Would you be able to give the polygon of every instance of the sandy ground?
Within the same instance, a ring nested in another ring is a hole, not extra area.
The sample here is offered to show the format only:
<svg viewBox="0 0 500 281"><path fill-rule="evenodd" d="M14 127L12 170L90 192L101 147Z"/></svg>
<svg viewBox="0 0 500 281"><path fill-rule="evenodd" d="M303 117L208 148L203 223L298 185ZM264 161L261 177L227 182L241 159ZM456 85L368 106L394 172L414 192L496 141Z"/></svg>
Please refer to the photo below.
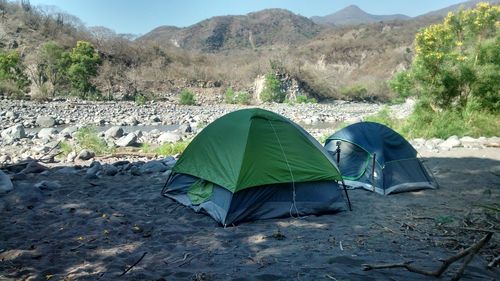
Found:
<svg viewBox="0 0 500 281"><path fill-rule="evenodd" d="M422 152L426 164L433 170L440 185L439 189L392 195L386 197L362 190L349 191L354 211L330 215L277 219L247 223L227 228L220 227L208 216L196 213L159 194L165 179L162 175L137 176L125 175L88 180L83 178L83 172L72 175L58 173L56 167L43 174L32 174L14 181L15 190L0 198L0 280L340 280L436 280L401 269L363 271L361 265L365 263L374 263L414 261L413 265L432 270L440 265L439 260L453 255L481 238L485 234L465 228L492 229L496 232L492 239L467 268L462 280L497 280L500 275L500 268L486 269L487 262L499 254L499 214L488 210L483 206L500 202L500 148L487 148L478 150L460 149L438 153ZM56 182L61 186L48 186L41 190L33 185L43 181ZM443 280L449 280L461 264L457 262L444 275Z"/></svg>

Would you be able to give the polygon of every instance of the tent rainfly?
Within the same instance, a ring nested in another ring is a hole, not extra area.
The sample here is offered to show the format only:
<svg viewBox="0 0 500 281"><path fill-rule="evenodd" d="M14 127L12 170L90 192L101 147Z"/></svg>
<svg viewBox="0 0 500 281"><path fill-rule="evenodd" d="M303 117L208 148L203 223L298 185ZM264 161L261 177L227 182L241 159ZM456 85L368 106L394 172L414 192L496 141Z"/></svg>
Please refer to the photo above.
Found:
<svg viewBox="0 0 500 281"><path fill-rule="evenodd" d="M342 178L333 159L321 145L301 127L283 116L261 109L256 108L239 110L225 115L210 124L193 139L175 165L162 192L163 195L171 198L199 212L207 213L222 225L227 226L246 221L292 216L300 216L312 214L333 213L345 210L345 202L338 183Z"/></svg>
<svg viewBox="0 0 500 281"><path fill-rule="evenodd" d="M330 136L325 143L325 148L338 160L337 164L347 185L353 187L361 187L386 195L393 193L438 187L437 183L417 157L417 151L400 135L389 127L373 122L359 122L346 127Z"/></svg>

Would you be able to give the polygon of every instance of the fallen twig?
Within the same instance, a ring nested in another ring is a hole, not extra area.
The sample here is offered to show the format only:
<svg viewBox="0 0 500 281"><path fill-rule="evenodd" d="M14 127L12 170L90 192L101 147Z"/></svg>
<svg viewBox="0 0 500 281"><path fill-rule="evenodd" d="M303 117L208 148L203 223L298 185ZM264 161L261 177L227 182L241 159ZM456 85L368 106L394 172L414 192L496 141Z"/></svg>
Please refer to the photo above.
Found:
<svg viewBox="0 0 500 281"><path fill-rule="evenodd" d="M426 271L415 267L410 265L411 261L402 263L390 264L377 264L373 265L369 264L363 264L362 266L364 271L376 269L397 268L406 268L408 271L428 276L440 277L452 263L466 256L470 256L464 261L464 263L460 269L457 273L454 278L459 278L453 280L459 280L465 268L475 254L492 238L493 232L488 232L483 238L473 245L457 254L447 259L442 261L442 265L435 271Z"/></svg>
<svg viewBox="0 0 500 281"><path fill-rule="evenodd" d="M93 238L91 239L86 242L82 243L79 245L75 247L70 249L70 251L74 251L87 244L96 240L98 238Z"/></svg>
<svg viewBox="0 0 500 281"><path fill-rule="evenodd" d="M128 156L140 157L153 158L157 157L157 154L155 153L150 153L132 152L122 152L118 153L114 153L100 157L101 159L116 158L120 158Z"/></svg>
<svg viewBox="0 0 500 281"><path fill-rule="evenodd" d="M132 265L129 267L121 274L118 276L122 276L124 275L140 262L144 257L147 253L148 252L144 252L142 256Z"/></svg>
<svg viewBox="0 0 500 281"><path fill-rule="evenodd" d="M493 259L487 266L488 268L492 268L496 266L500 261L500 255L499 255Z"/></svg>

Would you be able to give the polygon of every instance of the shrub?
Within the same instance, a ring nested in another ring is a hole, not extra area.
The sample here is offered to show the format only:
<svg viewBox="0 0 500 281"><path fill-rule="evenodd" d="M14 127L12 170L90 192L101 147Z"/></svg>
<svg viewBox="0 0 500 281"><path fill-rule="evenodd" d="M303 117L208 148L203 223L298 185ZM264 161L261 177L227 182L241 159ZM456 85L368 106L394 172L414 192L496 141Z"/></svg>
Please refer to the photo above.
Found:
<svg viewBox="0 0 500 281"><path fill-rule="evenodd" d="M144 105L146 102L146 97L143 95L139 93L138 92L135 96L134 100L135 104L141 106L139 105Z"/></svg>
<svg viewBox="0 0 500 281"><path fill-rule="evenodd" d="M236 102L235 97L235 93L231 87L230 87L226 90L224 99L225 103L230 104L235 104Z"/></svg>
<svg viewBox="0 0 500 281"><path fill-rule="evenodd" d="M246 105L250 104L250 99L251 101L250 94L247 92L241 91L236 93L235 102L242 105Z"/></svg>
<svg viewBox="0 0 500 281"><path fill-rule="evenodd" d="M344 87L340 89L340 93L342 97L348 100L358 101L362 101L367 99L368 97L368 91L364 86L358 85L352 85L354 86Z"/></svg>
<svg viewBox="0 0 500 281"><path fill-rule="evenodd" d="M149 144L143 144L141 148L142 151L146 153L154 153L158 155L167 156L178 154L183 152L189 143L188 141L180 141L182 142L170 143L166 143L159 146L153 147Z"/></svg>
<svg viewBox="0 0 500 281"><path fill-rule="evenodd" d="M305 95L297 95L296 98L296 102L299 103L317 103L317 100L315 98L311 97L312 98L307 98L307 96Z"/></svg>
<svg viewBox="0 0 500 281"><path fill-rule="evenodd" d="M276 102L281 103L283 102L285 98L285 94L281 91L281 83L278 79L273 73L270 73L265 76L264 87L261 93L260 94L260 99L264 102Z"/></svg>
<svg viewBox="0 0 500 281"><path fill-rule="evenodd" d="M78 144L81 148L88 149L94 151L96 155L101 155L105 154L110 153L114 150L111 146L110 148L105 141L97 135L97 131L93 128L87 127L83 127L77 131L76 135L76 139Z"/></svg>
<svg viewBox="0 0 500 281"><path fill-rule="evenodd" d="M193 93L190 91L186 89L184 89L180 94L180 104L183 105L195 105L196 103L196 101Z"/></svg>

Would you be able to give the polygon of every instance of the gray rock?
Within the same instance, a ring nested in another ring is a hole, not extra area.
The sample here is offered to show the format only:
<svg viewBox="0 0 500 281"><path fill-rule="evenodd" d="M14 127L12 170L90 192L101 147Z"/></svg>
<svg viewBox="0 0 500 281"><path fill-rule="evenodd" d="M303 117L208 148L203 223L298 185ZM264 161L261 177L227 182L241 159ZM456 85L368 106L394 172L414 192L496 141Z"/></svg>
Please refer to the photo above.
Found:
<svg viewBox="0 0 500 281"><path fill-rule="evenodd" d="M102 168L102 173L107 176L115 176L118 172L118 168L116 166L108 164L104 164Z"/></svg>
<svg viewBox="0 0 500 281"><path fill-rule="evenodd" d="M458 137L456 136L452 136L447 139L447 140L443 142L438 145L439 149L444 150L449 150L456 147L460 147L461 145L461 143Z"/></svg>
<svg viewBox="0 0 500 281"><path fill-rule="evenodd" d="M2 193L6 193L12 190L13 190L13 185L11 181L9 176L4 173L4 172L0 170L0 194Z"/></svg>
<svg viewBox="0 0 500 281"><path fill-rule="evenodd" d="M468 148L481 148L483 147L483 143L477 139L467 136L460 138L460 141L463 147Z"/></svg>
<svg viewBox="0 0 500 281"><path fill-rule="evenodd" d="M75 158L76 160L77 155L76 151L72 150L74 151L72 151L67 155L66 160L66 161L70 163L73 162L74 162Z"/></svg>
<svg viewBox="0 0 500 281"><path fill-rule="evenodd" d="M23 126L18 124L19 125L15 125L6 129L1 132L1 137L5 139L12 140L16 140L27 137Z"/></svg>
<svg viewBox="0 0 500 281"><path fill-rule="evenodd" d="M141 170L140 168L136 166L132 166L130 169L130 171L131 175L138 176L142 175Z"/></svg>
<svg viewBox="0 0 500 281"><path fill-rule="evenodd" d="M86 149L82 149L79 153L77 157L82 160L88 160L94 157L95 155L96 154L92 151Z"/></svg>
<svg viewBox="0 0 500 281"><path fill-rule="evenodd" d="M78 171L73 167L63 167L65 168L58 169L54 172L58 174L73 175L78 174Z"/></svg>
<svg viewBox="0 0 500 281"><path fill-rule="evenodd" d="M40 173L45 171L49 169L46 166L42 165L35 161L32 161L27 164L27 166L20 172L25 174L34 173Z"/></svg>
<svg viewBox="0 0 500 281"><path fill-rule="evenodd" d="M34 187L35 187L41 190L52 190L57 189L61 187L61 184L57 181L46 181L44 180L34 185Z"/></svg>
<svg viewBox="0 0 500 281"><path fill-rule="evenodd" d="M60 135L64 135L63 136L67 135L71 136L76 132L78 131L78 127L76 126L71 126L64 128L60 133Z"/></svg>
<svg viewBox="0 0 500 281"><path fill-rule="evenodd" d="M119 126L114 126L110 128L104 133L104 136L107 138L120 138L123 136L124 132L123 128Z"/></svg>
<svg viewBox="0 0 500 281"><path fill-rule="evenodd" d="M49 116L38 116L36 120L36 124L40 126L40 127L47 128L52 127L56 125L56 121L53 117Z"/></svg>
<svg viewBox="0 0 500 281"><path fill-rule="evenodd" d="M10 155L9 155L3 154L5 155L0 155L0 164L4 164L11 160L11 159Z"/></svg>
<svg viewBox="0 0 500 281"><path fill-rule="evenodd" d="M57 135L58 134L58 130L54 128L44 128L40 130L37 135L39 139L48 139L55 138Z"/></svg>
<svg viewBox="0 0 500 281"><path fill-rule="evenodd" d="M190 133L192 132L192 128L191 128L190 124L182 124L184 125L180 125L178 129L176 129L180 132L185 133Z"/></svg>
<svg viewBox="0 0 500 281"><path fill-rule="evenodd" d="M86 170L85 178L90 179L97 178L97 173L102 170L102 165L99 163L101 162L93 161L89 169Z"/></svg>
<svg viewBox="0 0 500 281"><path fill-rule="evenodd" d="M135 145L137 142L137 137L135 134L131 133L128 134L115 141L115 144L120 147L123 147Z"/></svg>
<svg viewBox="0 0 500 281"><path fill-rule="evenodd" d="M154 160L152 161L150 161L141 166L141 173L147 174L148 173L154 173L163 172L167 170L169 168L160 161Z"/></svg>
<svg viewBox="0 0 500 281"><path fill-rule="evenodd" d="M158 141L160 144L167 143L174 143L179 141L183 139L182 138L178 133L172 132L164 132L158 137Z"/></svg>

